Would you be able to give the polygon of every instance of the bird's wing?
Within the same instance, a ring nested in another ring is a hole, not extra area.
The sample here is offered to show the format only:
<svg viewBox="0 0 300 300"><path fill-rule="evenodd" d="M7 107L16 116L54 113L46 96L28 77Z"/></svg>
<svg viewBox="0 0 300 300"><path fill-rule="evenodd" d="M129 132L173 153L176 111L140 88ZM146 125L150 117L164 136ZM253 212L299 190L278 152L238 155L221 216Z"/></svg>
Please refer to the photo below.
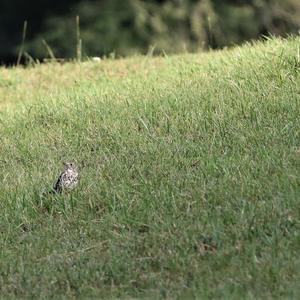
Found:
<svg viewBox="0 0 300 300"><path fill-rule="evenodd" d="M62 181L63 173L61 173L60 176L59 176L57 181L55 185L54 186L54 190L58 192L61 191L62 187Z"/></svg>

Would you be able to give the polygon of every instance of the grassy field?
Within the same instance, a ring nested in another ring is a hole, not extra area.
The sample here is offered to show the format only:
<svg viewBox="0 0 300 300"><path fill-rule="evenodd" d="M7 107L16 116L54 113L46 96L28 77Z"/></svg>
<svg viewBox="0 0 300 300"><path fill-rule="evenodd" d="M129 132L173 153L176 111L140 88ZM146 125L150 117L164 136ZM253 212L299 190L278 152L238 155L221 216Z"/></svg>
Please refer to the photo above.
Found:
<svg viewBox="0 0 300 300"><path fill-rule="evenodd" d="M300 37L286 40L276 39L219 52L160 57L142 57L94 62L38 65L26 68L0 68L0 290L1 298L142 298L210 299L215 298L240 299L300 299ZM67 159L74 160L80 168L81 182L76 191L59 196L47 195Z"/></svg>

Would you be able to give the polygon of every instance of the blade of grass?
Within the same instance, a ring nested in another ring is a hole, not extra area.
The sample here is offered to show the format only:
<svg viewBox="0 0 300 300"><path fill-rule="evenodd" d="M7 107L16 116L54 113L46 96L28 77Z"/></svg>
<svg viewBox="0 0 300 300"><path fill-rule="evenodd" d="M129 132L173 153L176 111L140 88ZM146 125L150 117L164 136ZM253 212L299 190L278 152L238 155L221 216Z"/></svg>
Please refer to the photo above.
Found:
<svg viewBox="0 0 300 300"><path fill-rule="evenodd" d="M25 39L26 39L27 25L27 20L25 20L23 25L22 40L18 55L17 63L17 67L19 65L23 54Z"/></svg>
<svg viewBox="0 0 300 300"><path fill-rule="evenodd" d="M80 62L82 57L82 41L80 35L80 20L79 16L76 16L76 26L77 42L76 49L77 57L77 61Z"/></svg>
<svg viewBox="0 0 300 300"><path fill-rule="evenodd" d="M56 58L51 48L46 41L46 40L43 39L42 42L46 49L51 59L55 61L56 59Z"/></svg>

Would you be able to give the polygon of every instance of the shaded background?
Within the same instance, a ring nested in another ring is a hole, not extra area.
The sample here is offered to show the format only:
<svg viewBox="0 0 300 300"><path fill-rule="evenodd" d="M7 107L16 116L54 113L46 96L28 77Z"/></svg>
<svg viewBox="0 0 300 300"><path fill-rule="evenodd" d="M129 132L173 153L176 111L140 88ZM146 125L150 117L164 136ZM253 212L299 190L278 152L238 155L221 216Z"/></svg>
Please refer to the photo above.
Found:
<svg viewBox="0 0 300 300"><path fill-rule="evenodd" d="M124 56L136 53L146 53L152 45L155 53L167 52L172 53L210 48L215 49L237 44L271 34L278 35L297 34L300 27L300 0L88 0L27 0L0 0L0 62L7 64L15 63L22 38L22 31L24 20L28 21L26 41L24 50L30 57L42 59L50 56L42 40L46 41L56 57L71 58L76 56L76 15L80 16L81 37L83 41L83 56L101 56L113 53L117 56Z"/></svg>

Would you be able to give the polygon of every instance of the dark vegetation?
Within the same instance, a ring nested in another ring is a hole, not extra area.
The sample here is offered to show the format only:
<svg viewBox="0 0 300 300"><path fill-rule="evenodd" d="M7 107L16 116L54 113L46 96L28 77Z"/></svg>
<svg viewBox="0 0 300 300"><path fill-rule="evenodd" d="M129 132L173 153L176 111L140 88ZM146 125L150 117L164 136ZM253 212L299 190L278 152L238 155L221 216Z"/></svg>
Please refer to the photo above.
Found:
<svg viewBox="0 0 300 300"><path fill-rule="evenodd" d="M76 26L75 21L76 15L80 16L81 36L83 40L83 55L92 56L99 56L108 55L112 53L123 56L135 53L147 53L152 46L155 54L164 51L170 53L211 48L220 48L237 44L266 35L283 35L297 33L300 27L300 1L296 0L174 0L97 0L91 1L69 0L54 1L48 0L43 1L35 0L28 1L18 0L0 0L0 59L2 63L11 63L16 61L17 55L21 40L23 22L27 19L28 23L25 51L34 58L46 58L49 54L42 40L47 42L56 57L70 58L75 56L76 48Z"/></svg>

